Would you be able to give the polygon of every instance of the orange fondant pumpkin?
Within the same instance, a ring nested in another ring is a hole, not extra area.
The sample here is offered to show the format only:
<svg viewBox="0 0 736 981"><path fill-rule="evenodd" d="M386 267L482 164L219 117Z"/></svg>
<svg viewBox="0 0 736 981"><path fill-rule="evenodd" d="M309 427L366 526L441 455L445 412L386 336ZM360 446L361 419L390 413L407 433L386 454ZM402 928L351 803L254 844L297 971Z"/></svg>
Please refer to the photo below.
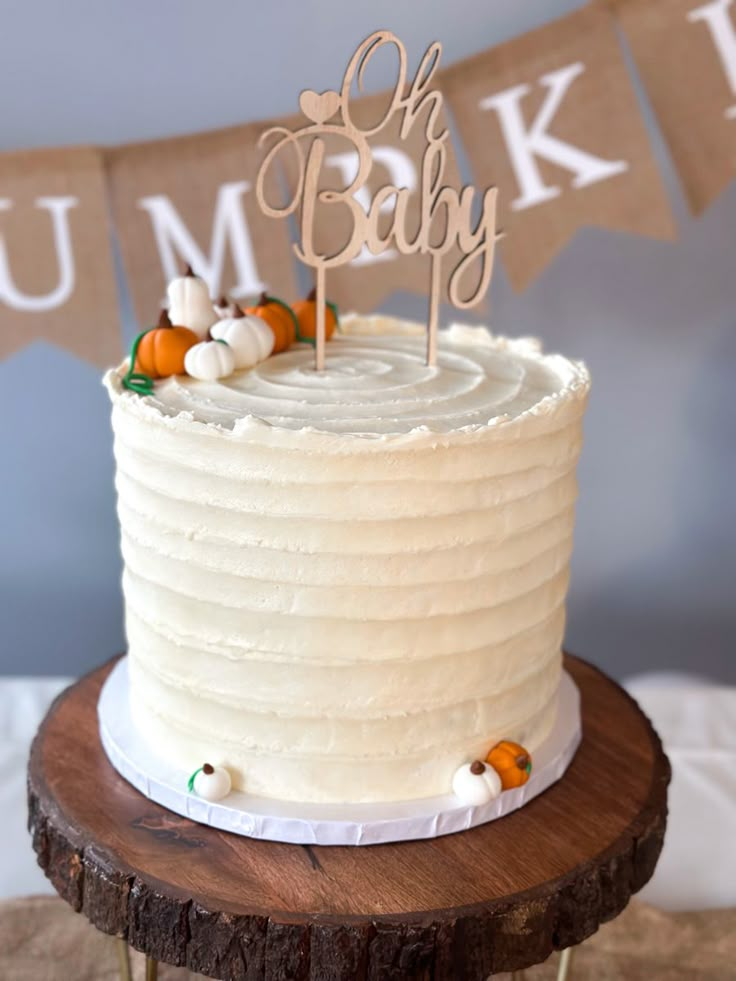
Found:
<svg viewBox="0 0 736 981"><path fill-rule="evenodd" d="M144 373L153 379L185 373L184 361L187 351L201 340L195 332L183 326L171 326L167 313L163 310L159 319L159 325L148 331L141 337L136 353L135 370Z"/></svg>
<svg viewBox="0 0 736 981"><path fill-rule="evenodd" d="M275 341L272 353L276 354L285 350L295 341L297 332L297 321L292 309L284 302L263 292L256 305L246 308L245 313L259 317L267 323L274 335Z"/></svg>
<svg viewBox="0 0 736 981"><path fill-rule="evenodd" d="M297 302L292 306L299 325L300 337L304 339L314 339L316 335L316 316L317 312L316 297L316 292L314 288L306 298ZM333 334L338 323L337 309L334 304L327 302L325 306L325 337L328 341Z"/></svg>
<svg viewBox="0 0 736 981"><path fill-rule="evenodd" d="M495 745L485 760L498 772L504 790L520 786L528 781L532 768L532 761L531 756L525 748L519 744L511 741L504 740Z"/></svg>

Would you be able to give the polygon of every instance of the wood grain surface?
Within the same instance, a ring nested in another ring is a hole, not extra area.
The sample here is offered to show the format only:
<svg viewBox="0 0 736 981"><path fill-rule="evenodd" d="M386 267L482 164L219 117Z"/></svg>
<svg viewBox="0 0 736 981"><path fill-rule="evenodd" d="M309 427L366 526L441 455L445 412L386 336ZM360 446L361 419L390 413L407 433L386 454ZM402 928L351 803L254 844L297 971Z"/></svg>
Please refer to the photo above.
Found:
<svg viewBox="0 0 736 981"><path fill-rule="evenodd" d="M147 800L111 769L98 738L96 706L100 688L112 665L101 667L61 694L52 706L33 744L29 766L29 825L39 862L59 894L103 932L125 937L132 946L162 960L222 979L341 981L418 978L436 981L481 981L494 972L519 969L544 960L553 950L579 943L619 912L652 875L664 838L669 765L656 734L634 701L611 680L587 663L567 655L566 666L582 691L583 743L563 779L519 811L482 827L432 840L363 847L309 847L252 840L198 825Z"/></svg>

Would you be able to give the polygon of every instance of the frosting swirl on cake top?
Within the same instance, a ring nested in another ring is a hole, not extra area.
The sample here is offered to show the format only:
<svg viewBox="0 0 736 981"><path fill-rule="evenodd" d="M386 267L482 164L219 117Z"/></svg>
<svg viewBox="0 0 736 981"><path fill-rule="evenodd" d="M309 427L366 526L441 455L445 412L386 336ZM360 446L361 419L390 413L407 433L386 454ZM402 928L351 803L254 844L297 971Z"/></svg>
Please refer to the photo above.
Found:
<svg viewBox="0 0 736 981"><path fill-rule="evenodd" d="M227 430L236 429L243 419L259 420L275 428L368 436L404 435L417 431L445 433L476 429L509 421L525 414L542 410L546 402L574 394L585 395L589 378L583 365L556 355L543 356L536 340L492 337L485 329L454 326L441 333L437 367L425 365L425 327L386 317L343 317L343 333L334 337L329 346L326 371L315 372L312 348L301 344L246 371L210 383L179 375L160 381L146 402L167 417L183 416Z"/></svg>

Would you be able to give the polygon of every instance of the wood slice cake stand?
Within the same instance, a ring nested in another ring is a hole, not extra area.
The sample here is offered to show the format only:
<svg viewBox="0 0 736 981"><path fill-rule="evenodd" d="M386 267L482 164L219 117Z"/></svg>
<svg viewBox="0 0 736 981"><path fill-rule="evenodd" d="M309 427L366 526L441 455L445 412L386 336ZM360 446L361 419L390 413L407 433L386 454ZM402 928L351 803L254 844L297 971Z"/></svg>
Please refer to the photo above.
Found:
<svg viewBox="0 0 736 981"><path fill-rule="evenodd" d="M97 669L60 695L46 716L33 745L29 767L29 825L39 863L61 897L103 931L148 954L151 978L155 959L230 981L391 981L482 981L495 972L520 970L584 940L622 910L653 873L664 838L669 765L657 735L634 701L616 684L588 663L567 655L566 664L582 695L583 742L570 768L559 782L515 813L469 831L430 840L360 847L317 847L281 844L239 837L191 822L144 798L112 769L99 743L96 708L100 688L112 665Z"/></svg>

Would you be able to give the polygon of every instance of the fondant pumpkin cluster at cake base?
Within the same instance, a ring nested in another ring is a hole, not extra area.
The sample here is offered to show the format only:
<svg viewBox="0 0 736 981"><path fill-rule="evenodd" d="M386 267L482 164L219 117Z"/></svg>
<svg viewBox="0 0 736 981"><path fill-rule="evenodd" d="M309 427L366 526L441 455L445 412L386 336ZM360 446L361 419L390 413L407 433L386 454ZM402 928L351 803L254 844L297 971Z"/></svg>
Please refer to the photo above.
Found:
<svg viewBox="0 0 736 981"><path fill-rule="evenodd" d="M485 762L477 759L462 765L455 771L452 781L452 791L463 804L474 806L484 805L497 798L503 791L520 787L528 781L532 770L532 758L528 751L520 744L503 739L488 752ZM188 783L188 790L211 802L221 800L229 794L231 789L231 779L227 769L206 763L192 773Z"/></svg>
<svg viewBox="0 0 736 981"><path fill-rule="evenodd" d="M208 284L188 267L185 275L174 279L168 286L168 309L162 310L157 325L140 333L132 345L128 369L123 379L123 386L142 395L152 394L155 380L183 373L201 381L215 381L227 377L237 371L250 369L273 354L284 352L297 341L314 344L317 314L314 291L291 306L284 301L264 292L253 305L243 308L223 295L215 304L210 298ZM325 309L326 335L329 340L339 323L336 306L328 302Z"/></svg>
<svg viewBox="0 0 736 981"><path fill-rule="evenodd" d="M455 772L452 783L452 790L459 800L468 805L482 805L498 797L501 792L521 786L528 781L532 770L532 758L528 751L520 744L507 740L502 740L488 752L485 762L477 760L462 765Z"/></svg>

